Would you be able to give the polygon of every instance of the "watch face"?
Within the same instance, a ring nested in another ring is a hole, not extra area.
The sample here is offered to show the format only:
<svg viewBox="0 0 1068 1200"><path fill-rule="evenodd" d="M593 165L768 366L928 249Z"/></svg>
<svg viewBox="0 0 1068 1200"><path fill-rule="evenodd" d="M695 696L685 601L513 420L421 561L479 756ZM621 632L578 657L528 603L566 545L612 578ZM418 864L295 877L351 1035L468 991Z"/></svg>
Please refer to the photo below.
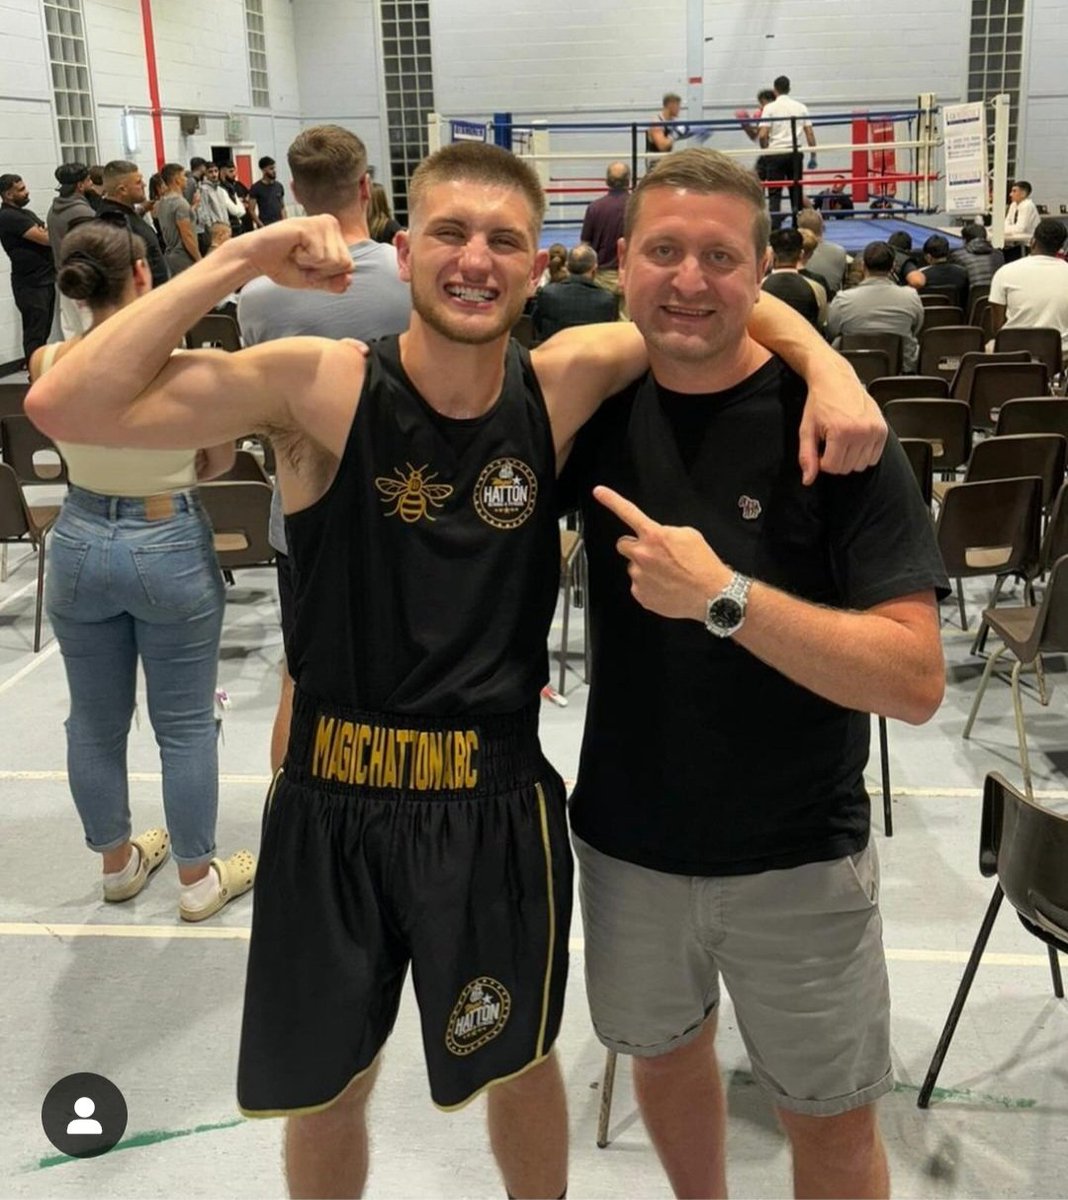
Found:
<svg viewBox="0 0 1068 1200"><path fill-rule="evenodd" d="M741 623L744 614L741 604L733 598L721 596L713 601L708 607L707 625L711 630L728 632L733 630Z"/></svg>

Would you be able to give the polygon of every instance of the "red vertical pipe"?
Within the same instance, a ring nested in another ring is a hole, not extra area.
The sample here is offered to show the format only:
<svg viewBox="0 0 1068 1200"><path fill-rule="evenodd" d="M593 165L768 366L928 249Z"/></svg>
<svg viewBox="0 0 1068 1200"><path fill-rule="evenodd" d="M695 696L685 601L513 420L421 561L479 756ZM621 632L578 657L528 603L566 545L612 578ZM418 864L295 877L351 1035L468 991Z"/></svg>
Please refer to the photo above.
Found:
<svg viewBox="0 0 1068 1200"><path fill-rule="evenodd" d="M151 110L156 158L156 170L162 169L165 159L161 106L152 21L151 0L141 0L141 9Z"/></svg>
<svg viewBox="0 0 1068 1200"><path fill-rule="evenodd" d="M866 203L869 198L869 153L867 149L852 151L852 172L855 179L864 181L853 184L853 198L856 203ZM852 140L855 145L862 145L870 141L868 116L865 110L854 110L852 125ZM149 0L142 0L147 4Z"/></svg>

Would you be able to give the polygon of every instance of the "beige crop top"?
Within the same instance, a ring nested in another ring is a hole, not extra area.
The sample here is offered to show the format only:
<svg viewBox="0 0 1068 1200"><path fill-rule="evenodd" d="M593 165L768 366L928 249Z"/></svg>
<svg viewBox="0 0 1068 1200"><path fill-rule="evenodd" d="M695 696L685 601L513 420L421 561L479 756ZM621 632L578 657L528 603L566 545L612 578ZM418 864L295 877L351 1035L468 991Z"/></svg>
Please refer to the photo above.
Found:
<svg viewBox="0 0 1068 1200"><path fill-rule="evenodd" d="M195 463L197 450L156 450L99 446L56 442L57 447L67 465L70 482L76 486L99 494L128 497L140 497L188 489L197 486ZM52 366L59 343L46 346L42 361L42 374Z"/></svg>

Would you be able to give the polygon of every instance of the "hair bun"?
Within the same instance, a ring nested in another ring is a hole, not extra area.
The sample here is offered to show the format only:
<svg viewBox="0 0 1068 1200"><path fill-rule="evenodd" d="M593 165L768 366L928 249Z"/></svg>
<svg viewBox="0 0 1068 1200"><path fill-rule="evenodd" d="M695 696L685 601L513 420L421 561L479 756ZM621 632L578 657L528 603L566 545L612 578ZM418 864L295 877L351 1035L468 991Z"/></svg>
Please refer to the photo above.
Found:
<svg viewBox="0 0 1068 1200"><path fill-rule="evenodd" d="M108 276L101 264L91 255L84 251L76 250L65 256L57 280L60 291L70 298L78 300L89 300L96 296L106 294L109 286Z"/></svg>

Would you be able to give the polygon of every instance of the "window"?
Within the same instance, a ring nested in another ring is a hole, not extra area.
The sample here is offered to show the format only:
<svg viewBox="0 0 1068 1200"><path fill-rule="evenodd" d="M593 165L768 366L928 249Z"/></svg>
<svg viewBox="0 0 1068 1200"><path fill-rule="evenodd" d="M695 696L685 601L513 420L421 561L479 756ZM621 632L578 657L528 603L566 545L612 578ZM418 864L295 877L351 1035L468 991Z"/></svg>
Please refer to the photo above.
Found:
<svg viewBox="0 0 1068 1200"><path fill-rule="evenodd" d="M1009 94L1008 173L1010 180L1016 173L1016 163L1024 33L1025 0L972 0L972 7L968 67L968 100L986 100L1002 92Z"/></svg>
<svg viewBox="0 0 1068 1200"><path fill-rule="evenodd" d="M270 100L266 50L265 25L263 11L263 0L245 0L245 14L246 36L249 66L251 107L270 108Z"/></svg>
<svg viewBox="0 0 1068 1200"><path fill-rule="evenodd" d="M428 152L427 135L427 117L434 109L428 0L380 0L382 47L387 116L389 130L391 183L395 216L402 225L408 223L407 192L409 179L416 166Z"/></svg>
<svg viewBox="0 0 1068 1200"><path fill-rule="evenodd" d="M45 0L44 7L61 161L93 164L97 158L94 112L90 84L81 0Z"/></svg>

